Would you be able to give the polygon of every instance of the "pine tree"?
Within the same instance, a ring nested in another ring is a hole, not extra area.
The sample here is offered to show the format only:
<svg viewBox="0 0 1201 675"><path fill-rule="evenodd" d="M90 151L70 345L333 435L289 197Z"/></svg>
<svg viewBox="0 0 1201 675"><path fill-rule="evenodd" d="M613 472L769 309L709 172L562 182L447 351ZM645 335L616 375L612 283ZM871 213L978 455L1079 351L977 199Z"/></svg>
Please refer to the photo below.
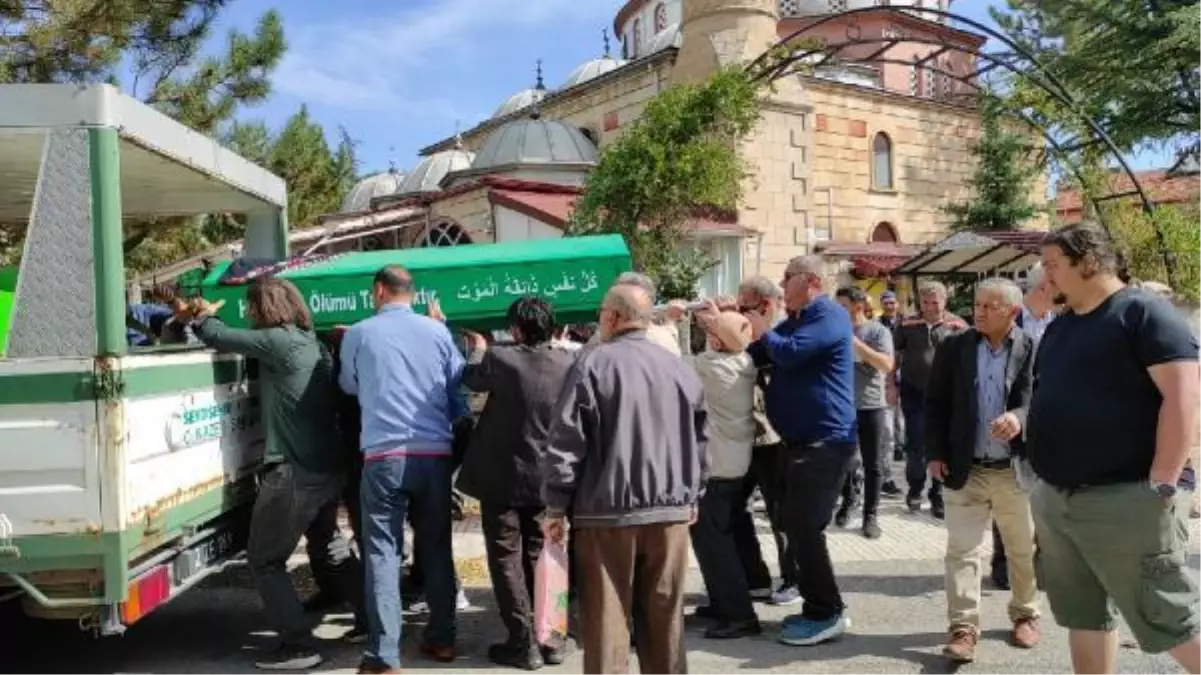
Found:
<svg viewBox="0 0 1201 675"><path fill-rule="evenodd" d="M1041 168L1035 161L1035 153L1029 138L1010 126L997 101L986 97L981 107L981 135L970 151L976 162L974 174L967 182L973 192L969 201L945 206L943 210L952 216L952 229L976 229L999 230L1015 229L1041 212L1040 208L1033 203L1030 196L1034 179L1039 175Z"/></svg>

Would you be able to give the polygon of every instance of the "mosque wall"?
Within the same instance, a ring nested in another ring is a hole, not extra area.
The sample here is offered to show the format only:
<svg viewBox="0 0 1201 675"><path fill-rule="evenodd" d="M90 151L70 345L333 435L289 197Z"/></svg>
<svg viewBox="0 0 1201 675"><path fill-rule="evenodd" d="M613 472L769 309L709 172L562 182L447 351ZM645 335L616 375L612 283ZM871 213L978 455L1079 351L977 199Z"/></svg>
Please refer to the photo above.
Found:
<svg viewBox="0 0 1201 675"><path fill-rule="evenodd" d="M620 136L621 130L639 117L648 101L670 85L670 74L673 63L671 59L662 59L631 68L620 77L591 88L575 96L569 96L549 102L543 109L548 118L564 121L590 131L600 147L607 145Z"/></svg>
<svg viewBox="0 0 1201 675"><path fill-rule="evenodd" d="M435 219L443 217L453 220L462 228L468 231L473 243L490 243L494 241L494 228L487 188L482 186L478 189L435 201L431 206L431 216Z"/></svg>

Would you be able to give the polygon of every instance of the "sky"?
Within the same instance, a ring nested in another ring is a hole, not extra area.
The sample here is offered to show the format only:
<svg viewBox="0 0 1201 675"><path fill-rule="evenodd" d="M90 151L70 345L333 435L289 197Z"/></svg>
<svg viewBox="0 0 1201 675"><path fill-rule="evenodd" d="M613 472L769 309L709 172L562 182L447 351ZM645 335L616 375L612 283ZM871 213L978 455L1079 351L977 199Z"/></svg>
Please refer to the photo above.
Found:
<svg viewBox="0 0 1201 675"><path fill-rule="evenodd" d="M556 88L576 66L603 53L602 31L609 28L624 0L402 0L390 3L379 0L235 0L222 16L213 38L220 39L229 28L252 29L257 18L273 7L281 12L290 49L274 77L274 94L265 104L241 112L243 118L260 118L277 127L304 102L332 136L341 125L359 142L357 150L364 174L387 169L391 164L405 171L418 163L418 150L486 119L509 95L534 85L536 62L542 60L546 86ZM988 0L956 0L951 10L991 25ZM1164 166L1169 160L1161 153L1144 153L1132 159L1139 168ZM613 53L620 53L620 45L613 39Z"/></svg>

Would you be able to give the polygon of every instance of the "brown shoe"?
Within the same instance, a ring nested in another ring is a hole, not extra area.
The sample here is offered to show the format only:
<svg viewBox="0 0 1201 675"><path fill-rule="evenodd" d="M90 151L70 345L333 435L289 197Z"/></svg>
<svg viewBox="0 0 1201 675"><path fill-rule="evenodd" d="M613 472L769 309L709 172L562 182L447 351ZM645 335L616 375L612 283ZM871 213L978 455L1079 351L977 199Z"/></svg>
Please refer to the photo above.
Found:
<svg viewBox="0 0 1201 675"><path fill-rule="evenodd" d="M456 657L454 646L440 646L427 643L423 643L420 648L421 653L441 663L449 663L454 661Z"/></svg>
<svg viewBox="0 0 1201 675"><path fill-rule="evenodd" d="M943 655L956 663L969 663L974 661L976 648L979 640L978 632L974 628L966 627L957 627L952 630L949 642L943 647Z"/></svg>
<svg viewBox="0 0 1201 675"><path fill-rule="evenodd" d="M1012 645L1019 648L1028 649L1035 647L1040 641L1041 635L1038 618L1029 617L1019 619L1014 622L1014 626L1010 636Z"/></svg>

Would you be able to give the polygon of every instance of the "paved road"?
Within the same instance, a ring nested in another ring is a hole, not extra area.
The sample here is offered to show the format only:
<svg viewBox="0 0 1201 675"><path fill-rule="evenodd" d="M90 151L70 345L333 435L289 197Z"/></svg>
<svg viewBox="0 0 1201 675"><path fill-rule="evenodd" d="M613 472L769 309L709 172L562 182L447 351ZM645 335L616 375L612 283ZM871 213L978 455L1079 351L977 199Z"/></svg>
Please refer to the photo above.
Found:
<svg viewBox="0 0 1201 675"><path fill-rule="evenodd" d="M871 543L852 531L831 533L833 552L854 623L853 634L839 642L805 650L776 644L773 634L786 610L761 605L760 614L768 630L762 638L724 642L705 641L700 635L703 624L689 621L689 661L693 672L912 673L951 672L939 653L945 623L941 551L945 536L935 521L905 513L893 503L883 518L885 537ZM236 569L162 609L121 637L93 640L70 627L5 620L0 649L0 672L247 673L256 651L270 644L246 570ZM984 638L977 662L960 670L964 673L1069 672L1065 634L1047 620L1044 645L1029 653L1006 646L1005 593L986 590L984 601ZM460 659L449 669L416 656L417 624L406 636L405 671L414 673L440 670L498 672L484 656L488 644L504 634L492 607L491 588L481 583L467 589L476 607L460 616ZM350 621L348 616L332 616L318 629L328 660L320 672L349 671L358 663L359 651L336 641ZM1121 672L1179 672L1169 658L1146 656L1134 649L1122 649L1119 662ZM457 538L457 556L474 555L480 544L478 533L468 526ZM703 601L699 573L691 574L689 605ZM578 655L563 666L545 672L580 672ZM1190 560L1195 571L1198 558L1194 553ZM763 537L765 553L773 549Z"/></svg>

